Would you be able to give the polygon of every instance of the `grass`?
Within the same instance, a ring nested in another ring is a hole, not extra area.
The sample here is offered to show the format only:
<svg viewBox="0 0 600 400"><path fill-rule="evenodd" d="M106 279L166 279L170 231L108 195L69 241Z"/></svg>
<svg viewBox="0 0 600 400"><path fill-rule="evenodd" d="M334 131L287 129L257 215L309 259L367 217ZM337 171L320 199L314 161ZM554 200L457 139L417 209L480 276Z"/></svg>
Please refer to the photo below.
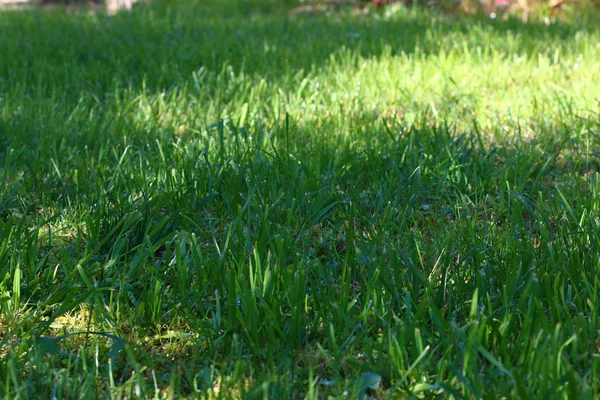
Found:
<svg viewBox="0 0 600 400"><path fill-rule="evenodd" d="M289 17L280 3L231 1L158 3L113 16L87 12L19 11L0 14L0 291L0 391L5 398L416 398L597 398L600 369L600 226L600 139L600 34L592 19L546 25L512 20L454 19L421 11L396 8L392 12L359 16L347 14Z"/></svg>

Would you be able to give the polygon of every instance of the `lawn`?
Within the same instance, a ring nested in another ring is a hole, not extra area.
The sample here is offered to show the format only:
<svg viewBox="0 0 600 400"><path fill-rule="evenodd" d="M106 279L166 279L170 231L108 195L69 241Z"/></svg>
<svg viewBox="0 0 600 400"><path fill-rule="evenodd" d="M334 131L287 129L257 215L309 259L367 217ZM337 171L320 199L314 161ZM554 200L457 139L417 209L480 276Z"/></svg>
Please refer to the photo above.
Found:
<svg viewBox="0 0 600 400"><path fill-rule="evenodd" d="M0 391L3 398L113 398L300 399L493 398L553 399L596 398L600 390L600 27L595 16L549 23L539 20L465 18L398 6L360 15L344 9L335 13L289 15L283 4L264 0L158 1L115 16L81 10L25 10L0 13Z"/></svg>

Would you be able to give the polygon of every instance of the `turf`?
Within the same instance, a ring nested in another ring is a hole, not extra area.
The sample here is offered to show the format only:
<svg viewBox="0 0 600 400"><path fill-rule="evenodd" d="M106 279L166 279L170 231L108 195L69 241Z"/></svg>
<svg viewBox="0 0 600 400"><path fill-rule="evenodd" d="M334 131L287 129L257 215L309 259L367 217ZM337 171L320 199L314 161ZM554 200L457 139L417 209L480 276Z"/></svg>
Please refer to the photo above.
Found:
<svg viewBox="0 0 600 400"><path fill-rule="evenodd" d="M340 13L291 17L280 2L231 1L157 2L112 16L96 12L16 11L0 14L0 391L5 398L379 398L595 398L600 392L600 257L600 136L600 34L593 18L548 24L508 19L459 18L399 7L363 15Z"/></svg>

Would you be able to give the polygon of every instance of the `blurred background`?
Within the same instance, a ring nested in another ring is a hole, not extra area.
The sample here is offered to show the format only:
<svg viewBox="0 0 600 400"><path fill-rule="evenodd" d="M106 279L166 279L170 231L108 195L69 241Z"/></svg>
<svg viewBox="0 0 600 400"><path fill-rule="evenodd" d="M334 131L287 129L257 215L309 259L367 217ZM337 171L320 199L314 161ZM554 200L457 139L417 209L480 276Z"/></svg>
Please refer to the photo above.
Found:
<svg viewBox="0 0 600 400"><path fill-rule="evenodd" d="M597 17L600 7L600 0L248 0L242 1L221 0L212 3L213 8L217 4L223 8L241 8L246 12L263 12L284 11L293 15L302 14L308 15L335 12L342 10L349 10L355 13L379 12L394 7L422 7L449 14L465 14L469 15L484 14L493 18L515 16L527 21L531 19L543 19L572 18L580 15L589 17L590 12ZM181 3L181 0L0 0L0 9L14 9L36 7L54 8L59 7L88 7L95 10L104 8L110 11L131 10L135 4L157 1L164 3ZM183 0L183 2L203 3L209 0Z"/></svg>

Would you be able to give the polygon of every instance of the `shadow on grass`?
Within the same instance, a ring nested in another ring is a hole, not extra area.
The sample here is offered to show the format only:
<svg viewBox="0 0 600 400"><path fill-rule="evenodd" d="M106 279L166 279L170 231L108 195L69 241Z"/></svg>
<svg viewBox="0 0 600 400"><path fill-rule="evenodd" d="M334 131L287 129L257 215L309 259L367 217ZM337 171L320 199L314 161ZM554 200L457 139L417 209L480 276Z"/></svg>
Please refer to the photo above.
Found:
<svg viewBox="0 0 600 400"><path fill-rule="evenodd" d="M284 331L294 320L280 310L279 304L254 296L254 287L248 283L253 256L298 271L309 279L278 286L274 298L287 308L285 293L300 293L298 302L325 303L338 299L334 283L343 279L339 263L346 263L357 292L365 289L367 279L381 272L383 287L399 301L406 301L409 286L416 304L428 287L422 276L431 273L422 257L437 258L445 265L457 265L456 259L466 255L462 270L452 275L461 291L471 292L479 285L468 278L484 258L490 271L503 265L503 254L484 245L470 250L462 237L471 221L482 221L476 232L487 236L484 217L513 225L505 229L525 239L536 234L536 197L541 190L547 203L558 185L569 199L569 190L580 190L568 180L598 169L596 164L585 165L586 150L579 147L587 130L597 130L597 120L559 126L540 123L541 136L522 141L506 136L492 147L481 144L476 131L462 135L451 127L423 125L409 129L401 124L387 125L366 115L355 115L356 137L321 137L315 129L304 129L292 123L262 128L259 123L243 132L232 125L217 126L214 131L191 135L175 146L163 137L161 154L147 147L116 144L100 169L78 181L73 172L92 160L88 159L71 160L61 179L40 175L44 203L75 210L91 209L84 222L88 228L77 231L69 244L55 240L51 247L49 238L21 227L18 233L29 238L25 246L13 240L11 251L0 253L0 276L15 274L13 265L21 265L23 281L20 294L35 310L36 335L46 335L51 321L83 307L99 325L116 317L101 310L121 309L118 339L134 342L137 334L146 336L142 363L169 364L167 359L152 352L153 336L182 316L191 324L182 329L203 331L201 343L217 341L223 343L212 350L215 355L234 344L260 358L266 350L282 354L302 352L323 335L308 312L300 314L294 336ZM437 322L447 327L455 317L441 293L425 301L441 312ZM239 308L259 304L253 320L238 320ZM223 295L218 313L224 325L214 328L215 293ZM206 360L206 351L195 351L185 360L202 365ZM323 131L335 131L335 123L324 121ZM376 334L380 323L375 321L366 331ZM45 282L50 283L50 293L36 288ZM213 138L221 133L223 140L216 146ZM138 333L128 331L128 325L138 327ZM352 226L356 233L350 237L347 231ZM249 141L249 134L262 140ZM31 256L17 260L21 253ZM125 374L116 384L125 383ZM58 312L54 304L63 302Z"/></svg>
<svg viewBox="0 0 600 400"><path fill-rule="evenodd" d="M100 97L126 86L135 90L143 88L156 92L191 80L193 73L203 67L209 71L220 71L229 66L236 72L255 74L280 81L296 74L321 69L333 57L353 57L357 64L361 58L375 58L384 55L416 54L425 55L456 51L477 54L492 52L530 56L535 54L570 50L578 41L582 31L596 33L596 25L580 25L559 23L548 26L541 24L524 24L518 20L496 21L477 19L453 19L405 9L388 18L383 15L354 16L349 14L292 17L280 12L273 14L221 14L223 7L206 5L172 5L156 4L152 6L140 6L133 12L109 16L97 14L23 11L14 13L0 21L0 53L5 55L0 62L0 85L20 85L38 90L63 91L75 95L81 92L91 92Z"/></svg>

